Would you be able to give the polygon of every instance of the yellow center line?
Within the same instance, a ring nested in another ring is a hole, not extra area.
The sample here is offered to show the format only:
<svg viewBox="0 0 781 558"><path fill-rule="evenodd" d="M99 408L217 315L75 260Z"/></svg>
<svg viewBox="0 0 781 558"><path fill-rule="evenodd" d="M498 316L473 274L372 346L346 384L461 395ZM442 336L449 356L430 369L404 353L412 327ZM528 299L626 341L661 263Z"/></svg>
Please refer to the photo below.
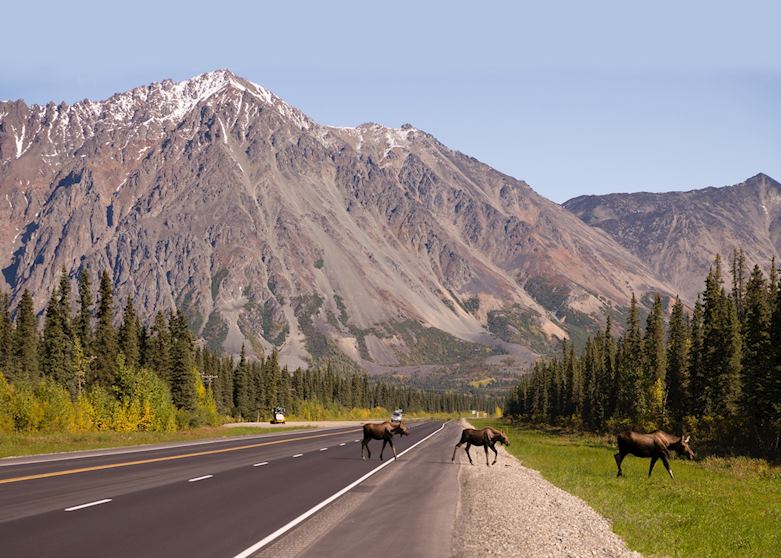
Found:
<svg viewBox="0 0 781 558"><path fill-rule="evenodd" d="M4 479L0 479L0 484L6 484L37 479L69 475L80 473L138 465L174 460L193 457L217 454L248 449L279 444L325 437L348 434L354 430L344 431L283 439L227 448L203 451L177 455L139 460L63 470Z"/></svg>

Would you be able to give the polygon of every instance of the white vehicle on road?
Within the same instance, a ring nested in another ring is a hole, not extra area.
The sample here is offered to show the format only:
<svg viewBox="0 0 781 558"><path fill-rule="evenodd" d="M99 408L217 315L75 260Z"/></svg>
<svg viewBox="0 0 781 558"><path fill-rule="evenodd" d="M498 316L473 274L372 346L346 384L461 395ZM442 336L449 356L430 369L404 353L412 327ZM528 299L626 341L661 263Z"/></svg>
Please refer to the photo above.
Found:
<svg viewBox="0 0 781 558"><path fill-rule="evenodd" d="M398 409L393 412L393 413L391 417L391 421L394 422L401 422L402 418L403 411L402 409Z"/></svg>

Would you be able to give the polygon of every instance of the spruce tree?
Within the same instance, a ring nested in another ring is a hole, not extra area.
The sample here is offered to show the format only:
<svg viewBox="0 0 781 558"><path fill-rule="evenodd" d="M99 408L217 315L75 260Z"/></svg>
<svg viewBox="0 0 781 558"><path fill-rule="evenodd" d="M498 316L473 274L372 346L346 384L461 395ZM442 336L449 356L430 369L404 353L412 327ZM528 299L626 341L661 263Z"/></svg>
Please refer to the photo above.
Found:
<svg viewBox="0 0 781 558"><path fill-rule="evenodd" d="M59 290L55 286L46 309L43 333L41 341L41 368L44 376L48 376L60 382L65 380L66 360L69 368L70 363L65 351L65 332L63 331Z"/></svg>
<svg viewBox="0 0 781 558"><path fill-rule="evenodd" d="M781 280L780 279L776 287L770 328L771 334L771 359L770 380L768 390L768 399L772 402L771 421L772 428L775 435L775 440L771 442L777 454L781 446Z"/></svg>
<svg viewBox="0 0 781 558"><path fill-rule="evenodd" d="M242 345L239 362L236 369L233 374L234 383L233 388L234 406L238 415L245 420L250 420L253 411L250 399L250 390L249 386L251 378L244 345Z"/></svg>
<svg viewBox="0 0 781 558"><path fill-rule="evenodd" d="M733 251L732 260L732 298L735 305L738 316L742 321L744 314L744 302L746 283L745 277L746 273L746 262L743 249L740 248Z"/></svg>
<svg viewBox="0 0 781 558"><path fill-rule="evenodd" d="M97 326L95 330L93 352L94 357L91 368L91 383L100 385L107 389L111 389L116 379L118 349L116 331L113 324L113 298L111 282L107 270L102 271L100 284L97 317Z"/></svg>
<svg viewBox="0 0 781 558"><path fill-rule="evenodd" d="M29 291L25 290L22 295L18 306L15 326L11 372L10 376L11 380L36 383L40 377L39 356L39 350L38 321L34 311L33 301Z"/></svg>
<svg viewBox="0 0 781 558"><path fill-rule="evenodd" d="M13 324L10 313L10 300L7 293L3 292L0 295L0 372L6 375L10 373L13 352L14 332Z"/></svg>
<svg viewBox="0 0 781 558"><path fill-rule="evenodd" d="M707 385L704 364L704 313L701 301L698 294L692 315L691 324L689 363L688 369L689 373L689 398L687 402L688 410L687 414L699 418L705 414L707 401L706 393Z"/></svg>
<svg viewBox="0 0 781 558"><path fill-rule="evenodd" d="M683 418L687 414L689 397L688 391L689 385L689 361L691 341L690 336L690 329L682 302L677 296L671 312L667 349L667 368L665 378L665 385L667 396L667 405L674 424L679 427Z"/></svg>
<svg viewBox="0 0 781 558"><path fill-rule="evenodd" d="M118 337L119 345L119 350L124 354L126 364L133 369L139 366L140 355L139 344L139 321L130 297L128 296L126 305L123 312L122 324L121 324Z"/></svg>
<svg viewBox="0 0 781 558"><path fill-rule="evenodd" d="M635 423L648 415L648 409L642 363L643 345L639 322L639 315L636 298L633 292L630 304L630 310L625 334L622 340L622 357L617 372L619 376L619 400L618 411L621 417L634 419Z"/></svg>
<svg viewBox="0 0 781 558"><path fill-rule="evenodd" d="M185 316L178 311L169 317L169 326L171 338L171 387L173 403L178 407L194 411L196 404L195 380L193 356L193 340Z"/></svg>
<svg viewBox="0 0 781 558"><path fill-rule="evenodd" d="M747 285L745 300L745 319L743 327L742 397L742 405L746 416L757 433L763 433L772 415L773 402L770 398L773 366L773 348L771 344L771 302L768 297L769 292L764 275L758 266L754 266Z"/></svg>
<svg viewBox="0 0 781 558"><path fill-rule="evenodd" d="M664 394L666 367L666 349L663 310L660 296L656 293L651 313L647 316L646 327L643 342L643 387L647 398L649 415L645 418L654 420L660 425L664 422L665 399Z"/></svg>
<svg viewBox="0 0 781 558"><path fill-rule="evenodd" d="M75 329L80 341L84 353L88 359L92 354L93 331L92 318L93 298L90 277L86 267L81 270L79 278L79 310L76 318Z"/></svg>
<svg viewBox="0 0 781 558"><path fill-rule="evenodd" d="M155 316L150 332L145 359L148 366L171 386L171 338L169 325L165 316L162 312L158 311Z"/></svg>

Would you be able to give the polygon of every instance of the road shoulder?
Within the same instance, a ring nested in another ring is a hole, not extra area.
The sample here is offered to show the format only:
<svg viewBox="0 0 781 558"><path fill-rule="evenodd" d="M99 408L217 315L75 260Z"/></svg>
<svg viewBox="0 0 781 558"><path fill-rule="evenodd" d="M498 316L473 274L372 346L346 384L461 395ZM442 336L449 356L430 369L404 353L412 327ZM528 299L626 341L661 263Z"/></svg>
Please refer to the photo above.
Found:
<svg viewBox="0 0 781 558"><path fill-rule="evenodd" d="M628 549L622 539L612 532L610 522L577 497L562 490L547 481L536 471L525 467L514 457L497 444L499 454L497 464L488 468L485 464L485 455L482 448L472 448L471 452L474 463L471 467L462 447L456 454L456 462L460 464L458 477L460 488L457 524L462 527L455 532L454 555L459 557L496 555L501 556L568 557L638 557L642 555ZM472 427L467 423L462 423L462 427Z"/></svg>

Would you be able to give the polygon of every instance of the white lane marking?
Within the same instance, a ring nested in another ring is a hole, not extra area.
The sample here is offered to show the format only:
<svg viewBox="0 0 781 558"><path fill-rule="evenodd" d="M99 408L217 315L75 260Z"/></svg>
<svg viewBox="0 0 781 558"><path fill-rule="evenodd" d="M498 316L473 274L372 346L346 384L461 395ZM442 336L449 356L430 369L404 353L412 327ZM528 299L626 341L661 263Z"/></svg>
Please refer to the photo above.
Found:
<svg viewBox="0 0 781 558"><path fill-rule="evenodd" d="M257 467L266 465L269 463L267 462L261 462L259 463L253 464L253 467Z"/></svg>
<svg viewBox="0 0 781 558"><path fill-rule="evenodd" d="M213 477L213 475L209 474L211 475L206 475L194 478L188 480L188 482L195 482L207 479Z"/></svg>
<svg viewBox="0 0 781 558"><path fill-rule="evenodd" d="M322 448L318 451L325 451L329 449L326 447Z"/></svg>
<svg viewBox="0 0 781 558"><path fill-rule="evenodd" d="M293 458L297 458L303 456L303 455L304 454L301 453L293 455Z"/></svg>
<svg viewBox="0 0 781 558"><path fill-rule="evenodd" d="M359 439L355 439L354 442L356 442L356 443L360 441Z"/></svg>
<svg viewBox="0 0 781 558"><path fill-rule="evenodd" d="M112 501L112 499L104 499L100 500L75 506L67 508L63 511L70 512L75 511L86 508L106 503Z"/></svg>
<svg viewBox="0 0 781 558"><path fill-rule="evenodd" d="M340 443L339 446L344 446L347 444L345 443Z"/></svg>
<svg viewBox="0 0 781 558"><path fill-rule="evenodd" d="M257 551L275 540L320 510L387 466L395 462L395 460L388 460L378 466L325 500L324 500L274 532L258 542L239 553L233 558L248 558ZM446 423L443 423L440 428L420 440L397 455L400 457L413 449L417 446L443 430Z"/></svg>

